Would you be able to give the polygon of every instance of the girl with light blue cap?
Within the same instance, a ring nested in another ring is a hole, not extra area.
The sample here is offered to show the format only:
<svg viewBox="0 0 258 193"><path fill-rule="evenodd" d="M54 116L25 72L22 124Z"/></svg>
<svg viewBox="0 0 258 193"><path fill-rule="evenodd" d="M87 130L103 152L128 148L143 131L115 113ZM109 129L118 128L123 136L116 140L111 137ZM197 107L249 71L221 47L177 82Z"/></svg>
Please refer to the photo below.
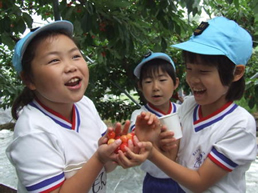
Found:
<svg viewBox="0 0 258 193"><path fill-rule="evenodd" d="M176 103L171 101L172 95L176 90L179 84L179 79L176 75L176 68L174 63L172 59L167 54L159 52L150 52L145 55L141 61L134 70L134 74L138 80L138 88L144 97L146 102L138 109L133 112L130 119L131 122L130 129L132 132L135 128L135 124L136 118L141 112L150 112L154 114L158 117L162 117L177 113L180 105ZM146 174L143 183L143 193L147 193L158 192L167 193L171 192L171 188L179 188L177 183L168 176L155 165L148 160L141 164L141 169L146 172ZM168 130L163 130L160 134L160 148L164 150L164 151L168 151L168 144L172 144L174 148L169 149L170 153L170 158L175 160L177 154L178 142L179 141L172 137L175 135Z"/></svg>
<svg viewBox="0 0 258 193"><path fill-rule="evenodd" d="M186 71L186 80L193 94L193 96L187 98L181 106L178 112L180 117L183 131L183 136L180 140L180 145L177 159L177 163L169 159L160 152L157 148L153 148L148 158L151 161L174 180L178 182L181 188L186 192L212 192L216 193L223 192L246 192L245 174L256 157L256 125L254 117L247 111L234 102L242 97L245 89L245 84L244 75L245 67L252 53L252 39L249 33L241 27L235 22L224 17L216 17L206 22L202 22L188 41L171 46L183 50L183 57L185 61ZM155 136L154 131L151 136L148 130L135 129L137 137L141 140L147 140ZM177 192L175 189L170 192Z"/></svg>
<svg viewBox="0 0 258 193"><path fill-rule="evenodd" d="M74 192L105 193L107 184L106 173L115 169L117 158L115 151L121 143L120 139L109 145L107 143L107 131L112 131L112 128L108 128L101 119L93 103L88 97L84 95L88 85L89 77L89 72L87 64L80 50L73 40L73 25L68 21L55 21L32 31L17 43L14 51L13 64L25 86L23 91L15 101L12 108L13 119L17 119L14 130L14 139L9 145L6 151L8 157L10 161L15 167L18 178L18 193L33 192ZM144 149L143 143L139 143L134 137L134 147L131 141L131 149L141 144ZM142 125L154 117L150 115L149 118L143 120L140 118ZM115 129L118 133L121 132L121 124L117 124ZM128 121L124 127L126 133L129 126ZM138 153L136 156L141 157Z"/></svg>

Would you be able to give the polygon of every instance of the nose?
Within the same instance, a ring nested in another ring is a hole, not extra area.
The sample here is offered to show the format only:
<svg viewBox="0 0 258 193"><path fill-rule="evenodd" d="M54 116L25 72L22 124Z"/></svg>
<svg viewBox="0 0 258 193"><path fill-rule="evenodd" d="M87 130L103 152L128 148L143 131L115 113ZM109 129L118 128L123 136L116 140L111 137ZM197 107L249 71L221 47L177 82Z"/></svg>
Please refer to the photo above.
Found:
<svg viewBox="0 0 258 193"><path fill-rule="evenodd" d="M73 64L73 61L69 61L71 60L65 62L65 72L68 73L75 72L77 70L77 66Z"/></svg>
<svg viewBox="0 0 258 193"><path fill-rule="evenodd" d="M193 73L187 73L186 75L186 79L188 83L193 84L201 82L200 81L200 80L197 74Z"/></svg>
<svg viewBox="0 0 258 193"><path fill-rule="evenodd" d="M153 82L152 89L153 87L153 91L158 91L159 89L159 85L158 81L154 80Z"/></svg>

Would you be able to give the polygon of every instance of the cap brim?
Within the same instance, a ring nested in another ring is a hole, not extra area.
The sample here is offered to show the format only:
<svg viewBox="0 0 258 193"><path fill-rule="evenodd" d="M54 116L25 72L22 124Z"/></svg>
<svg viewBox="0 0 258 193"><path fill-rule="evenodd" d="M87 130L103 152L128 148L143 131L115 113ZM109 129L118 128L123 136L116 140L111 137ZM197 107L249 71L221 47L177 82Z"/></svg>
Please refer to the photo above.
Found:
<svg viewBox="0 0 258 193"><path fill-rule="evenodd" d="M150 60L157 59L161 59L166 61L170 63L171 63L171 64L175 70L175 66L172 60L168 58L170 56L165 56L165 54L163 53L155 53L154 54L140 62L134 70L134 74L138 79L140 75L140 73L141 67L146 63L150 61ZM157 56L156 54L157 54L159 55Z"/></svg>
<svg viewBox="0 0 258 193"><path fill-rule="evenodd" d="M190 52L198 54L209 55L226 55L222 51L212 47L192 41L187 41L185 42L173 45L170 46L173 47L184 50Z"/></svg>
<svg viewBox="0 0 258 193"><path fill-rule="evenodd" d="M63 30L67 32L71 35L73 34L73 24L71 22L64 20L61 20L57 21L47 24L46 25L39 28L32 33L25 41L22 47L22 51L21 56L23 56L24 52L26 49L28 45L34 37L38 35L40 33L44 31L49 31L53 30L54 31Z"/></svg>

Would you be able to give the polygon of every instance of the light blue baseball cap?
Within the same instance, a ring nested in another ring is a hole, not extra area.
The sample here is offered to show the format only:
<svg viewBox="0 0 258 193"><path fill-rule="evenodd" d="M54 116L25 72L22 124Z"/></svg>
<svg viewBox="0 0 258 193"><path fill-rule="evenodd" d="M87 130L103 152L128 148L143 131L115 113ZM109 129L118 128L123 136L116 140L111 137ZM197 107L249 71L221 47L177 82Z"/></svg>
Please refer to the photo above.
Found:
<svg viewBox="0 0 258 193"><path fill-rule="evenodd" d="M32 40L35 37L40 33L46 31L56 31L63 30L68 32L68 34L72 35L73 33L73 25L71 22L64 20L59 20L45 25L35 30L30 32L23 38L18 41L14 49L14 54L12 60L13 65L16 71L20 74L22 70L22 64L21 64L23 57L23 55L28 45Z"/></svg>
<svg viewBox="0 0 258 193"><path fill-rule="evenodd" d="M228 57L234 64L239 65L246 65L252 54L252 38L248 32L237 24L235 21L228 19L224 17L216 17L206 22L202 22L194 32L188 41L181 43L173 45L171 46L177 48L194 53L206 55L224 55Z"/></svg>
<svg viewBox="0 0 258 193"><path fill-rule="evenodd" d="M149 53L145 55L141 62L138 64L134 70L134 74L139 80L141 68L145 63L150 61L151 60L156 59L160 59L164 60L168 62L172 65L175 70L175 65L173 61L167 54L158 52L149 52Z"/></svg>

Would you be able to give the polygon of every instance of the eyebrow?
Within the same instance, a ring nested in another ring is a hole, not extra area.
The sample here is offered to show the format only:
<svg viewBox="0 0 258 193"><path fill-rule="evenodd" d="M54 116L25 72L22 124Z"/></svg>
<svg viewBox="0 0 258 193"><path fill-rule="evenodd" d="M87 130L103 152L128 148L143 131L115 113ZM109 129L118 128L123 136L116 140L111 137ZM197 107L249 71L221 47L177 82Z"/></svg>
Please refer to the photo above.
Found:
<svg viewBox="0 0 258 193"><path fill-rule="evenodd" d="M75 47L71 49L67 52L70 53L71 53L75 51L80 51L78 47ZM59 51L55 51L51 52L49 52L45 55L52 55L59 54Z"/></svg>

